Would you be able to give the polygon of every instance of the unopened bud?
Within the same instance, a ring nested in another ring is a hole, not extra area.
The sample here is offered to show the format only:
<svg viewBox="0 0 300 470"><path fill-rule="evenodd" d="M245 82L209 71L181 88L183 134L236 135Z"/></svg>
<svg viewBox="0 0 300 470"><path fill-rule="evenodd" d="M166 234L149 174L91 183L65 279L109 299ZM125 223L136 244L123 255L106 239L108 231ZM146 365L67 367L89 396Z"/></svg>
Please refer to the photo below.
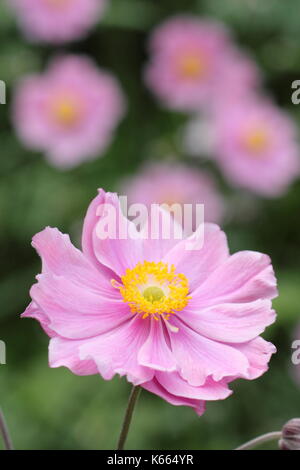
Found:
<svg viewBox="0 0 300 470"><path fill-rule="evenodd" d="M300 450L300 418L296 418L289 420L284 426L282 430L282 437L279 442L279 448L282 450Z"/></svg>

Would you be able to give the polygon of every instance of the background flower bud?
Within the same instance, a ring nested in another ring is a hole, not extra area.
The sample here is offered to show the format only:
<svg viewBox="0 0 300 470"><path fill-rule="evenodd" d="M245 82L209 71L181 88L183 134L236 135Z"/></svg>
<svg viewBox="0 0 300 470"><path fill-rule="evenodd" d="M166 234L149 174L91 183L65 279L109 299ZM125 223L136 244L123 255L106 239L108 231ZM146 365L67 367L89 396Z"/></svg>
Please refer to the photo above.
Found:
<svg viewBox="0 0 300 470"><path fill-rule="evenodd" d="M282 450L300 450L300 418L295 418L290 420L284 425L284 426L282 430L282 439L280 439L279 444L279 448Z"/></svg>

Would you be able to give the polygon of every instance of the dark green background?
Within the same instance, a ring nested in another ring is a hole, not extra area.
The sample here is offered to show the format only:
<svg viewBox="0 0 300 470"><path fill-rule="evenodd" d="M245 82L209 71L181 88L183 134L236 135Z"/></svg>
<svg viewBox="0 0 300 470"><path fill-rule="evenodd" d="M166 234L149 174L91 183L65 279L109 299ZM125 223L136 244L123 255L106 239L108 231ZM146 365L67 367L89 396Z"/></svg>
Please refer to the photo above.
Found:
<svg viewBox="0 0 300 470"><path fill-rule="evenodd" d="M49 369L47 363L47 338L34 320L20 320L19 316L29 301L28 291L40 269L40 261L30 245L31 236L48 224L71 234L73 241L78 245L81 222L88 204L98 187L116 191L122 178L136 171L145 159L153 157L159 159L172 152L187 163L200 167L201 163L184 155L178 134L187 117L162 109L142 83L142 69L147 57L146 40L151 29L163 19L183 10L197 15L219 19L231 28L239 45L252 54L264 73L266 90L280 106L290 111L299 126L300 108L291 104L291 81L300 78L300 6L298 0L243 1L239 0L160 0L111 0L105 18L91 33L87 40L58 50L49 46L27 44L16 26L13 17L5 8L2 0L0 7L0 78L8 84L8 104L0 106L0 244L1 248L0 281L0 338L7 343L7 365L0 365L0 404L5 412L16 447L22 449L69 449L114 448L129 390L125 378L106 382L99 376L79 377L73 375L66 369ZM228 188L218 171L212 167L234 214L225 226L231 250L250 249L266 252L272 257L279 282L280 297L274 302L278 312L278 322L268 330L266 337L276 344L279 353L272 359L269 373L254 382L237 381L234 386L234 395L227 400L209 403L206 414L199 419L190 409L173 407L159 398L146 392L142 393L128 442L128 448L163 449L220 449L231 448L260 433L275 430L291 417L300 416L300 388L292 381L291 340L300 317L299 298L300 226L299 221L300 185L297 181L281 199L263 200ZM16 137L9 117L14 84L24 74L43 70L51 56L60 50L90 54L100 66L109 68L119 79L128 98L128 113L104 157L70 171L60 172L48 165L42 155L26 150ZM251 205L253 215L248 218L240 218L244 205Z"/></svg>

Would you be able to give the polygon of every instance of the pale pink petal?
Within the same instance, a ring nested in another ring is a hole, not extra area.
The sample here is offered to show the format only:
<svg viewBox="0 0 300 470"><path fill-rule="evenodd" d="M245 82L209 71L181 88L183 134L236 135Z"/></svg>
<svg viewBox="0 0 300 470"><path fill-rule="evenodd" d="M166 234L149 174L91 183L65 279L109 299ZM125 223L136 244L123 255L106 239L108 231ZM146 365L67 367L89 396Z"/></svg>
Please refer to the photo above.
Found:
<svg viewBox="0 0 300 470"><path fill-rule="evenodd" d="M169 393L155 378L147 383L142 384L142 387L150 392L155 394L159 396L168 402L175 406L187 406L192 407L200 417L205 411L205 402L203 401L176 396Z"/></svg>
<svg viewBox="0 0 300 470"><path fill-rule="evenodd" d="M204 224L204 242L202 248L199 244L201 240L199 232L203 232L203 227L199 227L196 233L187 239L180 242L163 258L163 261L174 265L178 273L184 273L188 280L191 292L203 283L214 270L228 259L229 255L227 240L225 235L216 224Z"/></svg>
<svg viewBox="0 0 300 470"><path fill-rule="evenodd" d="M258 378L268 370L268 364L272 355L272 354L276 353L276 347L272 343L265 341L262 337L258 337L253 340L246 343L234 345L238 350L246 356L250 364L250 366L247 379L252 380Z"/></svg>
<svg viewBox="0 0 300 470"><path fill-rule="evenodd" d="M252 339L261 334L265 328L274 322L276 317L270 300L260 300L248 303L234 303L222 304L206 308L193 308L189 305L183 311L178 314L184 323L202 335L211 339L223 342L236 343L243 343Z"/></svg>
<svg viewBox="0 0 300 470"><path fill-rule="evenodd" d="M87 340L69 340L64 338L57 337L50 339L49 350L49 363L50 367L55 368L63 366L69 368L74 374L79 375L93 375L98 373L97 367L94 361L90 360L81 360L79 357L79 347Z"/></svg>
<svg viewBox="0 0 300 470"><path fill-rule="evenodd" d="M138 356L138 361L141 365L146 366L152 368L156 370L167 371L172 371L176 370L176 363L173 355L171 350L169 346L169 336L167 330L166 332L162 321L157 321L152 318L151 321L151 326L148 338L140 350Z"/></svg>
<svg viewBox="0 0 300 470"><path fill-rule="evenodd" d="M95 257L101 265L104 265L111 270L115 272L117 276L121 276L125 274L126 269L134 268L138 263L144 261L143 241L139 235L133 222L130 222L122 213L117 195L112 193L108 193L100 192L93 202L92 202L85 221L83 236L83 250L88 253L90 257ZM108 224L109 224L111 231L109 231Z"/></svg>
<svg viewBox="0 0 300 470"><path fill-rule="evenodd" d="M42 259L42 272L65 277L80 286L106 297L118 298L120 296L112 286L109 280L101 274L83 253L77 249L71 244L69 236L60 232L55 228L48 227L33 237L32 245L37 251Z"/></svg>
<svg viewBox="0 0 300 470"><path fill-rule="evenodd" d="M172 323L180 330L176 333L170 333L171 345L173 353L178 363L180 375L192 385L197 386L202 386L210 375L215 381L219 381L228 376L235 376L246 377L249 364L245 356L239 352L236 348L211 340L200 335L176 318L172 318Z"/></svg>
<svg viewBox="0 0 300 470"><path fill-rule="evenodd" d="M230 302L249 302L259 299L271 299L277 296L276 281L270 259L267 255L252 251L241 251L231 256L209 276L205 282L193 293L193 301L195 306L201 307Z"/></svg>
<svg viewBox="0 0 300 470"><path fill-rule="evenodd" d="M89 205L84 221L82 235L82 251L98 269L112 272L105 267L101 265L101 264L96 257L94 249L93 238L93 233L96 225L100 217L97 215L98 207L105 203L105 193L103 189L99 189L98 194L92 201Z"/></svg>
<svg viewBox="0 0 300 470"><path fill-rule="evenodd" d="M98 194L92 201L89 206L84 220L82 235L82 250L83 252L97 268L101 273L109 279L115 278L115 273L105 266L99 262L96 256L94 248L93 234L97 223L99 219L98 212L98 207L105 203L105 191L102 189L98 189Z"/></svg>
<svg viewBox="0 0 300 470"><path fill-rule="evenodd" d="M145 238L144 244L145 248L144 249L147 261L159 262L169 251L181 241L184 237L182 226L172 217L171 213L158 204L153 204L149 213L148 223L143 226L142 234Z"/></svg>
<svg viewBox="0 0 300 470"><path fill-rule="evenodd" d="M97 335L111 329L128 320L132 315L128 306L121 300L106 299L64 278L47 274L37 275L38 283L33 285L30 292L31 296L34 301L43 311L50 321L48 326L58 334L70 339L79 339Z"/></svg>
<svg viewBox="0 0 300 470"><path fill-rule="evenodd" d="M207 379L205 383L201 386L196 387L191 385L180 376L177 372L173 372L168 374L161 372L157 372L156 375L157 380L168 392L173 394L177 396L194 399L207 400L215 400L224 399L231 395L232 391L228 389L227 383L220 381L216 382L209 378Z"/></svg>
<svg viewBox="0 0 300 470"><path fill-rule="evenodd" d="M128 380L136 385L139 385L152 379L155 371L151 368L145 367L139 364L137 359L139 351L147 339L150 325L148 320L143 320L136 315L129 323L127 322L115 329L105 334L99 336L90 341L85 342L80 349L80 359L93 359L97 365L99 371L105 380L110 380L116 373L122 376L126 375Z"/></svg>

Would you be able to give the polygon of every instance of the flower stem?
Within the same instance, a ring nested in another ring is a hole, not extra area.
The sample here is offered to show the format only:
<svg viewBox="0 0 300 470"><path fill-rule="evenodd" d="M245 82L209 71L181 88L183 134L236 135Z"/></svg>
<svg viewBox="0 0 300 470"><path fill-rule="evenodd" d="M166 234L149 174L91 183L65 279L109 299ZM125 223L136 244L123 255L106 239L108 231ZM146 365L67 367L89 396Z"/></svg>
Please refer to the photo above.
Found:
<svg viewBox="0 0 300 470"><path fill-rule="evenodd" d="M275 431L277 432L272 432L265 434L253 439L238 447L234 450L251 450L252 448L262 444L269 441L275 440L279 440L282 436L282 432L280 431Z"/></svg>
<svg viewBox="0 0 300 470"><path fill-rule="evenodd" d="M8 429L2 410L0 408L0 435L2 436L4 444L5 450L13 450L13 446Z"/></svg>
<svg viewBox="0 0 300 470"><path fill-rule="evenodd" d="M128 403L120 435L118 443L117 450L123 450L127 437L132 418L135 406L137 402L139 395L141 391L141 387L137 386L133 386L130 394Z"/></svg>

